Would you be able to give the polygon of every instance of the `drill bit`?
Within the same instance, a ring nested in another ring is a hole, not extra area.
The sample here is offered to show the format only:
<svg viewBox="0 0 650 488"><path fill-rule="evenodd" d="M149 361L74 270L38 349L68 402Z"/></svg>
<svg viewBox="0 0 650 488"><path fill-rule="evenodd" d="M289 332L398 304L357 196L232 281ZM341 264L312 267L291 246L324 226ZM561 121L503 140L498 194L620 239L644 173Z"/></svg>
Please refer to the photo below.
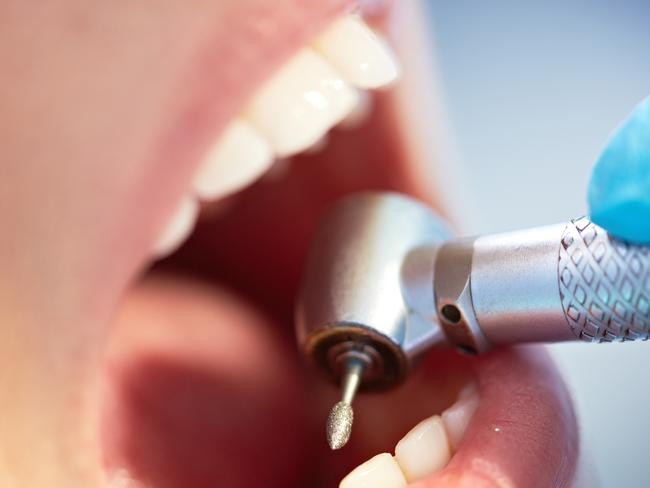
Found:
<svg viewBox="0 0 650 488"><path fill-rule="evenodd" d="M352 406L353 399L360 384L364 368L364 364L360 360L350 359L347 364L342 389L342 399L333 406L328 417L326 433L329 445L332 450L336 450L341 448L348 442L350 435L354 416Z"/></svg>

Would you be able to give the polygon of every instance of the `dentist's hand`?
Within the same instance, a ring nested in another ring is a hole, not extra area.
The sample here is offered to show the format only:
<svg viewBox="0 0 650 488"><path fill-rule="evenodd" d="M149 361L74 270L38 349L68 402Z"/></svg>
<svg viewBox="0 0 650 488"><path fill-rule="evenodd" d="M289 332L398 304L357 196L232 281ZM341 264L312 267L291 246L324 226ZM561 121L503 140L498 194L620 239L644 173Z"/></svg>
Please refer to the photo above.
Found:
<svg viewBox="0 0 650 488"><path fill-rule="evenodd" d="M650 96L640 103L632 113L615 132L608 142L595 167L591 179L588 196L589 206L592 220L610 232L613 236L626 241L643 244L650 244Z"/></svg>

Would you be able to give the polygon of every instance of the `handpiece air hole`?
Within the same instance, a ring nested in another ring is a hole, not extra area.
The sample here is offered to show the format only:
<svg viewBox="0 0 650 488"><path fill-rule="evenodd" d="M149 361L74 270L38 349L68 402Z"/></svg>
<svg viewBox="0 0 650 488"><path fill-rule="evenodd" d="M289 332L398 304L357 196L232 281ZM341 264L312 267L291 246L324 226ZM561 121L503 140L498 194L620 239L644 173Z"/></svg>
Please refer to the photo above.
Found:
<svg viewBox="0 0 650 488"><path fill-rule="evenodd" d="M454 305L448 305L444 305L441 309L441 313L444 318L451 323L456 324L460 322L462 317L461 318L461 313L459 309Z"/></svg>

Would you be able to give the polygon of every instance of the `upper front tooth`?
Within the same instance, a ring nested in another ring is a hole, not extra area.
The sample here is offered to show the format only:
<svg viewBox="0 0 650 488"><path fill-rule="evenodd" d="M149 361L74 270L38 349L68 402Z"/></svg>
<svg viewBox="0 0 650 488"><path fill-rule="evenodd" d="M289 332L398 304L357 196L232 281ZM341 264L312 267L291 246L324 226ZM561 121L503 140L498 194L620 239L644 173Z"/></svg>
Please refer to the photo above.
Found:
<svg viewBox="0 0 650 488"><path fill-rule="evenodd" d="M316 49L324 55L341 73L349 82L361 88L377 88L393 82L399 75L399 68L395 57L385 42L381 39L359 18L353 15L348 15L334 22L315 42Z"/></svg>
<svg viewBox="0 0 650 488"><path fill-rule="evenodd" d="M368 91L364 90L358 90L359 97L358 102L352 111L338 124L338 128L346 130L353 130L360 127L369 119L373 109L373 99Z"/></svg>
<svg viewBox="0 0 650 488"><path fill-rule="evenodd" d="M409 482L420 479L444 467L449 460L451 455L445 427L440 416L434 416L421 422L400 440L395 449L395 457Z"/></svg>
<svg viewBox="0 0 650 488"><path fill-rule="evenodd" d="M219 140L208 154L194 179L194 188L199 198L204 199L214 199L236 191L251 183L269 169L273 161L273 153L268 143L256 129L246 120L240 118L234 120L223 132Z"/></svg>
<svg viewBox="0 0 650 488"><path fill-rule="evenodd" d="M356 105L358 96L355 89L348 85L337 71L320 55L311 49L305 48L296 55L256 92L245 112L249 119L269 141L278 156L283 157L302 151L316 142L332 127L345 117Z"/></svg>
<svg viewBox="0 0 650 488"><path fill-rule="evenodd" d="M344 478L340 483L339 488L405 488L407 484L403 474L394 458L389 453L383 453L374 457L357 467Z"/></svg>
<svg viewBox="0 0 650 488"><path fill-rule="evenodd" d="M198 216L199 210L198 202L192 197L186 196L178 205L172 217L160 236L154 248L154 254L158 257L163 257L169 255L177 249L191 233Z"/></svg>

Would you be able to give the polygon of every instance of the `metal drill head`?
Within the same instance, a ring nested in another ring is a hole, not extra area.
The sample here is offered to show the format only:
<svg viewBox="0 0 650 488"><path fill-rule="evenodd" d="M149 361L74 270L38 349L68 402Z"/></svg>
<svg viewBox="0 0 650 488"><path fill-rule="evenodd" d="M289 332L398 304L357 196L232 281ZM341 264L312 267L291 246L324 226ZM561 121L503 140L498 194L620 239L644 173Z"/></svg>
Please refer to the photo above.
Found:
<svg viewBox="0 0 650 488"><path fill-rule="evenodd" d="M330 412L327 423L327 438L329 445L332 450L336 450L341 448L348 442L351 432L354 416L352 406L348 403L341 401L334 405Z"/></svg>
<svg viewBox="0 0 650 488"><path fill-rule="evenodd" d="M437 316L433 300L433 250L449 236L443 223L431 210L412 199L392 193L362 193L346 198L334 206L323 218L314 235L297 302L296 317L298 341L303 352L338 382L344 370L341 366L352 356L360 354L368 359L364 376L364 389L388 388L398 383L405 377L413 359L443 336L432 324L430 318Z"/></svg>

